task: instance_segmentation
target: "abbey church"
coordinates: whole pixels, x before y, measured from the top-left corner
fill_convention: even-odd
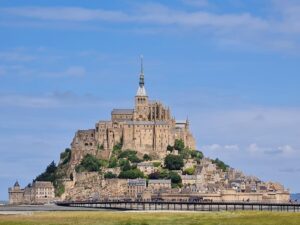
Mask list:
[[[189,123],[188,119],[181,121],[177,121],[172,117],[170,109],[165,106],[159,101],[153,101],[148,98],[145,86],[145,80],[143,66],[143,62],[141,59],[141,69],[138,89],[135,98],[135,105],[134,109],[113,109],[111,113],[111,120],[107,121],[102,121],[97,122],[94,129],[77,131],[75,136],[71,145],[72,149],[72,155],[71,164],[76,165],[87,153],[98,156],[104,159],[108,159],[115,145],[121,145],[123,149],[131,149],[137,151],[140,156],[147,154],[154,158],[163,158],[167,153],[167,145],[173,146],[176,139],[182,139],[187,147],[192,149],[196,149],[195,139],[193,137],[189,128]]]

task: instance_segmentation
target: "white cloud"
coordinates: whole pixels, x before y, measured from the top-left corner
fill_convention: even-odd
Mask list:
[[[300,151],[299,151],[295,149],[289,145],[284,145],[286,146],[282,146],[278,147],[278,149],[281,153],[282,154],[285,156],[293,156],[295,154],[300,154]]]
[[[183,3],[193,6],[200,7],[206,7],[210,5],[209,1],[207,0],[182,0]]]
[[[214,144],[210,145],[205,145],[201,147],[201,151],[202,150],[206,152],[227,152],[234,151],[232,152],[239,151],[239,149],[240,149],[238,145],[223,145],[217,144]]]
[[[21,23],[26,27],[26,22],[36,27],[39,22],[47,26],[53,23],[60,27],[63,22],[67,24],[66,28],[74,28],[74,25],[94,29],[103,29],[99,22],[114,23],[143,24],[144,26],[140,29],[130,26],[123,28],[127,31],[146,33],[151,34],[174,31],[188,31],[193,33],[208,34],[221,46],[233,46],[242,47],[258,51],[264,49],[278,51],[296,52],[300,48],[298,40],[299,39],[300,27],[298,22],[300,18],[300,4],[294,1],[270,1],[268,10],[265,11],[265,15],[258,15],[246,9],[240,12],[228,12],[221,8],[215,12],[208,11],[204,6],[209,5],[208,1],[202,0],[185,0],[186,3],[202,6],[204,8],[189,10],[183,8],[179,10],[166,5],[150,3],[144,4],[139,4],[132,8],[125,10],[117,10],[95,9],[79,7],[13,7],[0,9],[0,12],[3,16],[2,26],[6,23],[9,26],[16,21],[18,21],[18,27]],[[124,29],[120,27],[116,29]]]
[[[17,51],[12,51],[8,52],[0,52],[0,60],[4,61],[21,62],[28,62],[32,61],[36,59],[34,56]]]
[[[48,108],[69,107],[73,107],[94,106],[97,104],[105,103],[98,98],[88,95],[82,96],[78,96],[70,92],[56,92],[52,93],[39,95],[31,95],[9,94],[4,94],[0,95],[0,107],[11,107],[34,108]]]
[[[196,11],[190,12],[182,10],[175,10],[160,4],[143,4],[132,13],[99,9],[94,9],[70,7],[30,7],[8,8],[4,8],[0,9],[2,13],[19,17],[41,20],[66,21],[78,21],[82,22],[91,21],[100,21],[126,23],[144,23],[164,25],[173,25],[197,27],[198,26],[202,27],[223,28],[232,28],[237,27],[251,29],[251,28],[258,29],[265,29],[269,26],[267,21],[258,17],[254,16],[249,13],[231,14],[218,14],[201,11]]]
[[[5,75],[29,77],[43,77],[52,78],[73,77],[83,77],[87,75],[87,72],[84,66],[70,66],[64,69],[59,70],[55,71],[46,71],[39,69],[35,69],[35,67],[26,66],[20,65],[6,65],[0,67],[0,75]]]
[[[268,157],[272,156],[277,157],[292,157],[297,156],[300,152],[293,148],[292,146],[288,145],[274,147],[258,146],[257,144],[253,143],[254,144],[250,144],[246,149],[252,156],[261,157],[264,155]]]
[[[55,78],[56,77],[81,77],[86,75],[86,69],[84,67],[80,66],[70,66],[63,71],[49,72],[40,72],[41,77],[42,76]]]
[[[46,20],[71,21],[84,21],[101,20],[106,21],[119,22],[128,21],[129,17],[125,13],[117,11],[113,11],[98,9],[91,9],[76,7],[20,7],[16,8],[13,7],[9,8],[1,8],[0,12],[12,15],[21,17],[37,19]]]

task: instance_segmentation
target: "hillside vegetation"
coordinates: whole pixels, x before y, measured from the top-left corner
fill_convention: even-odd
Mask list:
[[[153,166],[157,168],[156,172],[152,174],[146,175],[136,167],[139,162],[147,162],[152,160],[151,156],[147,154],[140,156],[136,150],[128,149],[122,150],[122,142],[116,144],[113,148],[110,158],[106,160],[90,154],[86,154],[75,168],[76,173],[89,172],[99,172],[106,179],[120,178],[121,179],[134,179],[138,178],[153,179],[171,179],[172,185],[173,188],[182,187],[182,181],[178,173],[181,169],[183,174],[192,175],[195,173],[195,167],[192,167],[183,169],[186,160],[191,159],[199,164],[201,160],[204,156],[202,152],[188,148],[181,139],[176,139],[173,146],[168,146],[166,150],[170,153],[166,157],[156,161],[153,161]],[[67,177],[67,172],[72,153],[71,149],[67,148],[60,155],[60,160],[57,166],[53,160],[48,166],[45,171],[36,177],[35,181],[50,181],[54,184],[56,192],[56,196],[61,196],[64,192],[64,187],[62,181],[65,178],[73,180],[73,172]],[[217,158],[217,159],[211,161],[220,169],[226,170],[229,166]],[[112,168],[120,167],[120,173],[116,174],[111,172],[103,172],[103,169],[108,168]],[[99,146],[99,150],[101,150],[103,146]]]

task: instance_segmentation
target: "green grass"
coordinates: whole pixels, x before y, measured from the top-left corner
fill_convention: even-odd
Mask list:
[[[30,215],[0,215],[0,225],[101,225],[99,224],[112,225],[120,224],[125,225],[161,225],[159,224],[168,225],[187,225],[185,224],[194,225],[198,224],[205,225],[300,225],[300,213],[287,213],[265,212],[219,212],[215,213],[211,212],[45,212],[43,213],[34,213]]]

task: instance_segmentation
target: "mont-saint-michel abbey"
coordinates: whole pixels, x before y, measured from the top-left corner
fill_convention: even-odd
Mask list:
[[[173,146],[176,139],[180,139],[184,141],[185,145],[189,148],[196,149],[195,141],[189,129],[189,120],[176,121],[174,117],[172,117],[170,109],[165,106],[160,102],[150,100],[146,91],[144,77],[143,66],[141,63],[141,71],[138,89],[134,100],[135,102],[135,109],[113,109],[111,113],[111,121],[100,121],[95,124],[95,129],[79,131],[76,134],[72,144],[72,153],[71,161],[74,166],[81,160],[85,153],[89,153],[95,155],[97,151],[97,147],[100,146],[103,151],[101,151],[101,157],[105,159],[109,159],[114,146],[119,143],[122,143],[122,149],[132,149],[137,150],[140,155],[148,154],[154,159],[164,158],[167,153],[167,146]]]
[[[81,201],[118,200],[122,199],[156,201],[203,201],[270,202],[274,203],[290,201],[290,193],[282,184],[274,182],[265,182],[254,176],[245,175],[242,171],[232,168],[219,159],[209,159],[200,151],[196,150],[196,142],[191,132],[189,119],[177,120],[172,116],[171,109],[160,102],[150,100],[146,90],[144,71],[142,62],[137,91],[135,96],[133,109],[112,109],[110,120],[101,120],[96,123],[94,128],[87,130],[77,130],[70,147],[61,153],[58,165],[53,162],[47,167],[45,171],[36,177],[32,183],[21,189],[17,181],[14,186],[9,189],[9,200],[11,204],[38,204],[59,201]]]

